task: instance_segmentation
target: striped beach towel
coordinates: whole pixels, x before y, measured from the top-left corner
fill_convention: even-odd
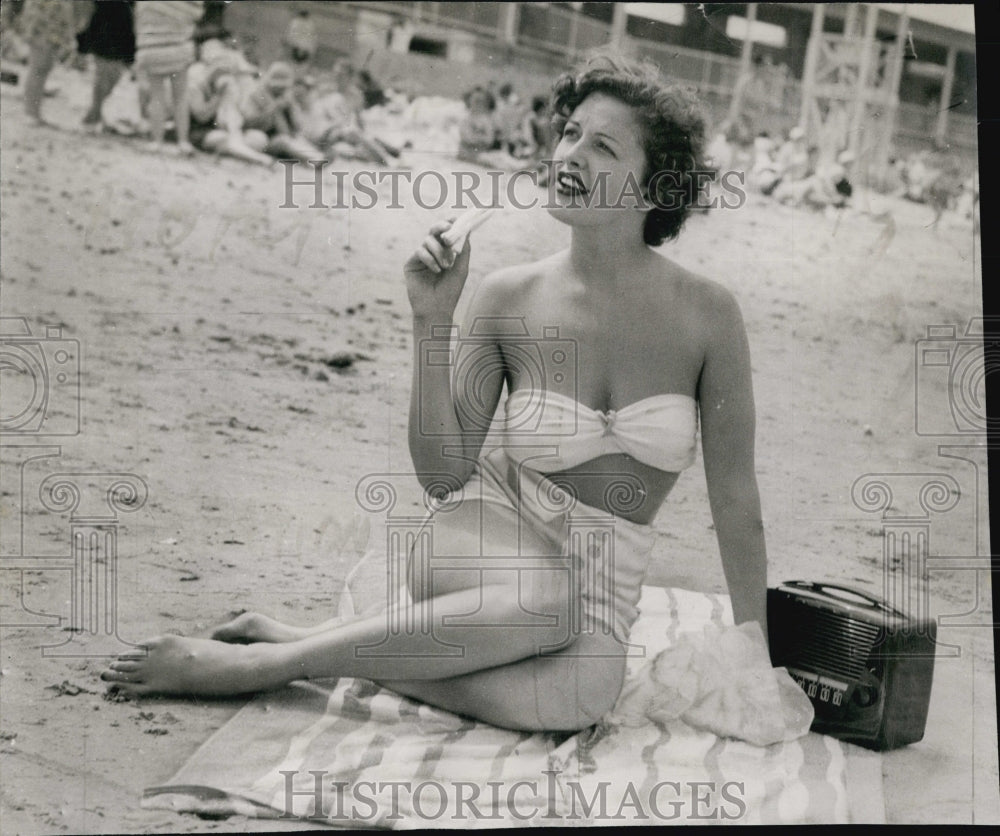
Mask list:
[[[680,824],[748,824],[884,822],[880,762],[877,755],[812,732],[786,743],[756,746],[696,729],[681,720],[625,726],[609,720],[578,734],[530,734],[503,730],[415,702],[368,681],[344,678],[336,681],[301,683],[255,698],[200,748],[166,785],[147,789],[142,805],[214,816],[241,815],[270,819],[300,817],[335,827],[415,828]],[[646,648],[645,658],[630,658],[625,690],[645,664],[684,632],[732,622],[728,597],[645,586],[630,641]],[[610,717],[629,712],[620,702]]]

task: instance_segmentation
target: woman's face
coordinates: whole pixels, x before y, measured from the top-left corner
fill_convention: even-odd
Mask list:
[[[641,197],[647,164],[642,131],[634,108],[618,99],[602,93],[593,93],[577,106],[568,119],[554,153],[554,176],[550,178],[550,214],[565,223],[608,223],[608,212],[647,209]]]

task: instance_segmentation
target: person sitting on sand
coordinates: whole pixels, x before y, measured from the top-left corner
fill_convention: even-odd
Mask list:
[[[655,71],[603,57],[560,79],[553,94],[558,139],[550,215],[568,228],[568,246],[534,263],[504,268],[467,287],[472,247],[453,248],[445,239],[451,221],[434,223],[404,266],[413,324],[414,360],[409,442],[417,477],[439,508],[427,520],[429,549],[412,551],[402,578],[416,607],[303,629],[248,612],[216,630],[212,640],[163,635],[122,654],[101,676],[110,686],[129,694],[228,695],[277,689],[296,679],[364,677],[419,701],[504,728],[571,732],[597,723],[616,703],[623,684],[629,635],[649,562],[670,565],[669,550],[659,548],[653,520],[684,470],[695,462],[699,431],[711,511],[736,623],[757,622],[759,644],[766,643],[766,555],[754,458],[755,419],[748,340],[737,300],[724,286],[690,272],[655,249],[678,236],[695,198],[704,121],[691,94],[662,82]],[[524,359],[527,336],[547,346],[554,327],[575,362],[545,367]],[[391,632],[392,654],[364,653],[387,639],[388,617],[406,618],[407,629]],[[580,201],[599,185],[623,200]],[[459,652],[426,655],[426,639],[430,637]],[[492,429],[500,431],[498,443],[483,447]],[[608,534],[609,542],[588,533],[590,525]],[[454,568],[455,555],[475,563]]]
[[[524,156],[539,161],[547,157],[551,150],[552,140],[551,115],[548,109],[548,99],[544,96],[533,96],[529,111],[525,114],[522,129],[522,135],[526,141]]]
[[[237,50],[229,49],[220,39],[208,39],[199,46],[199,60],[189,68],[187,101],[190,113],[190,136],[192,144],[202,151],[230,156],[263,165],[273,165],[276,159],[262,152],[269,142],[262,131],[244,130],[238,107],[241,91],[258,75],[256,70]]]
[[[775,144],[766,131],[762,131],[754,140],[754,152],[753,163],[750,173],[750,182],[757,190],[766,195],[771,194],[779,179],[779,171],[777,162],[775,158]]]
[[[806,141],[805,130],[799,126],[795,126],[789,130],[788,137],[778,151],[776,158],[780,178],[794,181],[802,179],[809,174],[809,151]]]
[[[459,126],[459,137],[458,160],[488,167],[507,170],[517,170],[525,167],[525,162],[515,158],[502,148],[494,116],[496,104],[493,94],[486,88],[478,86],[467,92],[464,99],[468,113]]]
[[[782,180],[772,194],[779,202],[795,206],[802,206],[819,210],[842,208],[846,206],[853,190],[847,175],[847,167],[853,160],[853,156],[847,151],[842,152],[835,161],[823,163],[819,159],[819,150],[817,146],[810,146],[808,152],[807,175],[799,180]]]
[[[362,116],[364,95],[356,80],[357,76],[354,66],[348,61],[342,59],[335,64],[331,79],[326,83],[321,84],[308,98],[304,117],[306,137],[330,157],[339,155],[374,162],[389,167],[400,155],[400,150],[374,137],[365,130]]]
[[[720,177],[722,173],[732,169],[736,160],[736,147],[731,138],[733,133],[733,125],[728,121],[723,121],[709,139],[706,149],[705,161],[708,169],[715,172]]]
[[[242,90],[228,126],[229,130],[254,131],[262,132],[266,139],[263,151],[267,154],[280,158],[291,158],[306,162],[324,159],[324,153],[302,134],[302,115],[293,96],[294,72],[288,64],[279,61],[271,64],[261,77]]]
[[[768,184],[762,187],[761,191],[766,195],[773,195],[782,182],[798,182],[806,178],[812,172],[808,149],[805,142],[805,131],[798,125],[789,130],[789,136],[774,155],[773,168],[773,176]]]
[[[499,87],[494,118],[500,148],[515,158],[523,158],[526,154],[526,147],[530,144],[523,132],[526,110],[512,84],[506,83]]]
[[[551,155],[553,138],[551,124],[551,115],[549,111],[547,98],[543,96],[535,96],[532,100],[531,107],[524,120],[522,135],[528,139],[523,151],[526,166],[531,165],[535,168],[537,184],[542,187],[547,186],[550,172],[547,162]]]

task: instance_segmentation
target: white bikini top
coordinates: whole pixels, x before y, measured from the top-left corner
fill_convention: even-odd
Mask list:
[[[563,471],[606,454],[626,454],[645,464],[667,472],[679,472],[692,464],[695,456],[698,421],[696,400],[683,394],[661,394],[642,399],[619,410],[600,411],[586,406],[566,396],[543,390],[517,390],[506,399],[503,437],[508,456],[516,462],[541,473]]]

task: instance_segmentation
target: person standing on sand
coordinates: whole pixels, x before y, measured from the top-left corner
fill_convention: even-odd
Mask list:
[[[152,150],[158,150],[163,143],[168,110],[173,113],[178,149],[185,154],[193,153],[193,148],[189,140],[189,113],[187,103],[187,70],[196,58],[193,38],[195,27],[203,12],[202,4],[193,0],[144,0],[136,5],[134,12],[136,48],[135,69],[145,77],[149,91],[149,118]],[[168,105],[167,85],[171,88]]]
[[[45,92],[45,83],[56,62],[66,58],[73,53],[76,32],[83,27],[93,10],[92,2],[68,3],[63,0],[25,0],[20,22],[23,35],[30,47],[28,72],[24,84],[24,101],[26,114],[34,125],[47,125],[41,114],[41,107]]]
[[[78,53],[93,55],[94,71],[91,104],[83,120],[84,130],[98,131],[102,125],[102,106],[115,87],[125,69],[133,63],[135,58],[135,38],[132,0],[103,0],[95,4],[94,12],[87,27],[77,35]]]

